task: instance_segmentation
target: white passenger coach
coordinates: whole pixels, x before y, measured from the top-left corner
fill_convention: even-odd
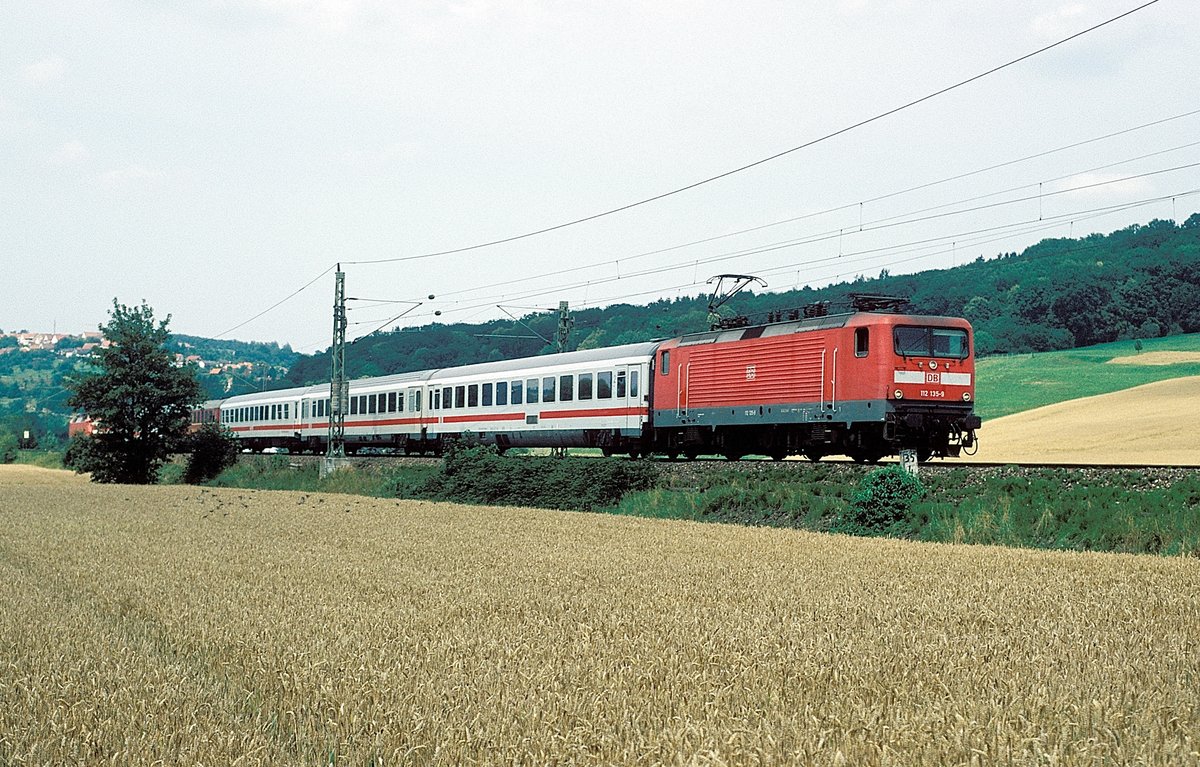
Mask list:
[[[440,451],[443,441],[469,434],[477,442],[507,447],[600,447],[605,453],[626,452],[640,441],[649,418],[649,370],[658,342],[654,342],[370,378],[351,381],[345,424],[346,450],[352,453],[364,448],[390,448],[413,454]],[[329,434],[329,384],[306,387],[241,395],[203,405],[204,410],[219,407],[219,419],[248,449],[286,448],[292,451],[324,451]]]

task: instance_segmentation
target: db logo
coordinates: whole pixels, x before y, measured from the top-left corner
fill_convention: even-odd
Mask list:
[[[925,378],[926,383],[940,383],[940,373],[934,372],[927,372]]]
[[[746,380],[756,380],[756,365],[748,365],[746,368]]]

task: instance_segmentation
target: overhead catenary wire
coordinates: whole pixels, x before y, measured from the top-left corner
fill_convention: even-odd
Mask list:
[[[1169,195],[1152,197],[1132,202],[1099,207],[1066,213],[1042,220],[1047,229],[1071,220],[1083,220],[1091,214],[1108,214],[1171,200],[1173,196],[1180,198],[1200,194],[1200,190],[1193,189]],[[1000,225],[873,249],[877,251],[886,251],[921,243],[948,241],[952,238],[962,240],[974,234],[1001,231],[1040,222],[1037,218]],[[564,291],[617,282],[619,278],[610,277],[601,279],[525,291],[509,296],[509,300],[524,300],[541,296],[559,294]],[[700,285],[702,281],[690,281],[682,284],[581,302],[580,307],[598,305]],[[757,255],[806,243],[788,243],[715,257],[706,261],[711,263],[747,255]],[[642,276],[679,270],[693,267],[689,262],[643,271],[632,276]],[[787,272],[812,263],[838,260],[837,255],[810,261],[804,261],[791,264],[786,268]],[[473,311],[491,305],[489,301],[456,309],[443,310],[443,314]],[[848,256],[869,251],[857,251],[843,256]]]
[[[1188,112],[1090,139],[993,165],[980,169],[877,196],[858,202],[844,204],[805,214],[674,245],[641,252],[606,261],[542,272],[537,276],[544,278],[590,270],[605,265],[612,265],[619,272],[621,264],[691,247],[818,217],[860,206],[860,218],[856,232],[862,228],[861,207],[864,203],[877,202],[993,170],[1120,135],[1185,117],[1200,114],[1200,109]],[[1199,141],[1186,144],[1078,171],[1049,179],[1043,179],[1041,183],[1050,183],[1073,176],[1105,169],[1126,163],[1195,146]],[[504,280],[470,288],[440,292],[442,298],[528,282],[529,276]],[[969,199],[980,199],[1033,186],[1040,182],[1031,183]],[[930,210],[964,202],[960,200],[924,210]]]
[[[552,286],[532,292],[474,297],[470,308],[477,308],[487,302],[498,300],[518,300],[545,295],[558,291],[571,290],[629,280],[706,264],[712,264],[788,248],[828,241],[839,237],[841,230],[832,230],[822,233],[720,253],[700,258],[694,258],[640,270],[588,280]],[[865,223],[858,231],[866,233],[1009,206],[1042,198],[1067,194],[1121,183],[1160,174],[1200,167],[1200,162],[1197,162],[1058,190],[944,212],[921,215],[934,208],[882,219]]]
[[[980,73],[852,124],[774,154],[680,187],[636,201],[586,216],[524,233],[466,246],[427,253],[381,259],[348,261],[343,263],[360,265],[398,262],[432,258],[477,250],[533,237],[612,215],[691,190],[773,161],[818,144],[893,115],[1006,69],[1129,16],[1159,2],[1159,0],[1148,1],[1099,23]]]
[[[667,192],[571,221],[529,232],[474,245],[428,253],[394,258],[352,261],[343,262],[349,264],[375,264],[454,254],[528,238],[613,214],[665,198],[764,164],[880,120],[986,77],[1111,24],[1155,4],[1159,0],[1149,0],[1137,6],[1101,22],[971,77],[833,132],[764,158]],[[878,201],[897,194],[901,194],[999,167],[1090,143],[1195,114],[1200,110],[1193,111],[1155,121],[1028,157],[996,165],[985,169],[851,204],[861,208],[864,202]],[[265,315],[305,290],[336,267],[332,265],[315,278],[284,298],[244,321],[219,333],[215,338],[221,338]]]

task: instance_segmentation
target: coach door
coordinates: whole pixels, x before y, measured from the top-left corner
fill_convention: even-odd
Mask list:
[[[626,365],[615,368],[614,395],[616,407],[622,415],[620,419],[621,428],[630,429],[640,429],[641,425],[640,419],[643,391],[646,384],[643,371],[636,365],[631,366]]]

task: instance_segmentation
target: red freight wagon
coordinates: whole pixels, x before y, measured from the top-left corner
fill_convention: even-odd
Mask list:
[[[719,452],[732,460],[753,452],[778,458],[800,453],[814,459],[841,452],[859,461],[872,461],[903,448],[915,448],[922,459],[935,455],[958,455],[962,447],[972,445],[979,420],[973,413],[974,375],[970,325],[963,319],[860,311],[855,313],[694,334],[662,343],[656,351],[652,404],[656,449],[671,455]]]

